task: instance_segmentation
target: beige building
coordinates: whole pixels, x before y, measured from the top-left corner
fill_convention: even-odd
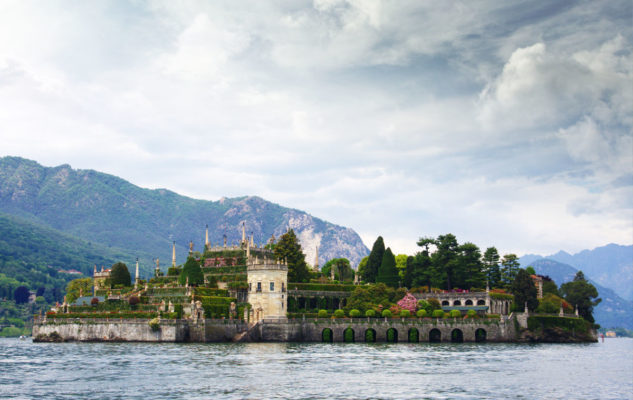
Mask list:
[[[288,269],[287,265],[271,259],[259,259],[255,257],[249,259],[247,263],[248,297],[248,301],[252,306],[252,321],[256,322],[264,319],[285,319],[287,310],[287,279]]]

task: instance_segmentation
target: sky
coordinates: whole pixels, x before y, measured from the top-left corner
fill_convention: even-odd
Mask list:
[[[49,167],[62,164],[114,174],[145,188],[165,188],[200,199],[256,195],[357,231],[369,248],[379,234],[396,253],[414,254],[419,237],[454,233],[460,243],[471,241],[483,249],[494,245],[502,252],[550,254],[562,249],[571,253],[611,243],[633,244],[633,3],[626,1],[507,2],[491,1],[253,1],[50,1],[0,0],[0,154],[27,157]]]

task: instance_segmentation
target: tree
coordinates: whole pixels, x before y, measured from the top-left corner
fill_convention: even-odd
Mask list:
[[[518,269],[516,276],[510,287],[512,294],[513,292],[514,298],[515,310],[519,311],[524,309],[524,306],[527,301],[528,311],[535,311],[539,304],[537,297],[537,289],[530,275],[523,269]]]
[[[378,271],[378,274],[376,280],[377,283],[383,283],[391,287],[398,287],[399,280],[399,276],[396,264],[395,258],[390,248],[387,248],[384,252],[382,261]]]
[[[189,285],[199,285],[204,283],[204,276],[201,268],[198,262],[194,257],[190,256],[185,263],[179,276],[179,282],[182,286],[187,283],[187,277]]]
[[[333,268],[334,270],[335,278],[342,281],[349,280],[353,280],[354,273],[351,267],[348,259],[344,258],[336,258],[328,261],[323,267],[321,271],[324,275],[329,277]]]
[[[365,273],[366,268],[369,257],[370,256],[366,256],[362,258],[357,268],[357,273],[361,279],[364,279]]]
[[[293,230],[291,228],[289,231],[281,236],[275,247],[274,252],[275,257],[280,260],[286,260],[288,264],[288,282],[306,282],[309,278],[310,274],[305,260],[305,256],[302,251],[301,246]]]
[[[92,295],[93,287],[93,278],[79,278],[81,279],[76,279],[69,282],[66,287],[66,299],[68,303],[74,302],[77,298],[82,297],[79,295],[87,296]]]
[[[548,276],[543,276],[543,293],[544,297],[547,294],[552,294],[560,297],[560,293],[559,292],[558,287],[554,281]]]
[[[597,306],[602,301],[598,296],[597,288],[586,280],[582,271],[578,271],[575,276],[573,281],[562,284],[560,288],[560,292],[564,299],[572,305],[577,307],[579,315],[586,320],[592,323],[596,322],[593,317],[593,307]]]
[[[131,285],[131,279],[130,274],[126,265],[121,262],[117,262],[112,266],[110,276],[110,282],[112,286],[118,285],[129,286]]]
[[[500,255],[495,247],[490,247],[486,249],[486,250],[482,258],[482,262],[484,266],[484,270],[490,287],[498,287],[501,281],[501,273],[499,265]]]
[[[518,258],[515,254],[505,254],[502,260],[501,279],[502,283],[505,287],[509,287],[515,279],[518,273],[520,265]]]
[[[375,283],[378,274],[378,270],[382,262],[383,257],[385,250],[384,242],[383,238],[379,236],[374,243],[368,259],[367,264],[364,271],[363,280],[370,283]]]
[[[458,265],[458,250],[459,246],[455,236],[451,233],[444,235],[439,235],[435,243],[437,247],[437,251],[432,256],[433,267],[438,276],[436,277],[441,281],[445,282],[445,286],[447,290],[453,289],[454,273]]]
[[[408,256],[405,254],[399,254],[395,256],[396,266],[397,269],[399,273],[401,280],[404,276],[406,269]]]
[[[468,242],[459,246],[459,268],[460,276],[458,276],[458,282],[459,286],[467,289],[474,288],[483,288],[485,284],[485,274],[483,270],[483,265],[481,261],[481,253],[479,247],[472,243]]]
[[[30,292],[28,288],[24,286],[20,286],[15,289],[14,294],[14,299],[17,305],[18,304],[23,304],[28,302],[30,294]]]

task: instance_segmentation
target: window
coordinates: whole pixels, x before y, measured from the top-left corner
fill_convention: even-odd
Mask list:
[[[281,292],[285,292],[285,285],[283,281],[281,284]]]
[[[257,290],[255,291],[260,292],[262,291],[262,287],[261,282],[257,282]]]
[[[252,290],[252,283],[249,282],[249,292],[253,291]]]
[[[274,282],[270,282],[270,291],[273,292],[274,290]]]

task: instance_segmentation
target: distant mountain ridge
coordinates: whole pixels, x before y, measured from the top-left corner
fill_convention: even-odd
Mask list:
[[[604,287],[588,276],[590,275],[585,275],[588,279],[596,288],[602,301],[594,310],[594,316],[596,320],[601,326],[609,328],[614,327],[624,327],[628,329],[633,329],[633,302],[627,300],[622,298],[611,289]],[[554,280],[559,287],[563,283],[572,281],[578,270],[570,265],[549,259],[541,258],[528,263],[521,263],[522,267],[532,266],[535,270],[537,274],[548,276]]]
[[[178,262],[184,261],[190,239],[194,242],[195,250],[202,250],[205,225],[209,226],[210,241],[215,244],[222,243],[225,234],[229,243],[241,240],[241,224],[245,222],[248,236],[252,234],[257,244],[266,243],[273,233],[277,238],[289,228],[294,229],[302,244],[308,263],[312,264],[317,246],[322,265],[327,259],[344,256],[356,265],[369,251],[356,232],[351,229],[332,224],[295,209],[286,208],[255,196],[208,201],[189,198],[165,189],[152,190],[141,188],[115,176],[91,170],[76,170],[65,164],[55,167],[45,167],[34,161],[16,157],[2,157],[0,161],[0,211],[74,236],[83,240],[109,247],[114,247],[142,256],[142,270],[152,270],[152,262],[148,255],[159,257],[163,266],[171,262],[171,241],[176,241]]]
[[[633,300],[633,245],[626,246],[615,244],[610,244],[590,250],[584,250],[572,255],[563,251],[545,257],[538,255],[531,254],[523,256],[520,260],[521,264],[525,266],[539,259],[545,258],[567,264],[581,270],[589,277],[601,285],[612,289],[622,297],[628,300]]]

